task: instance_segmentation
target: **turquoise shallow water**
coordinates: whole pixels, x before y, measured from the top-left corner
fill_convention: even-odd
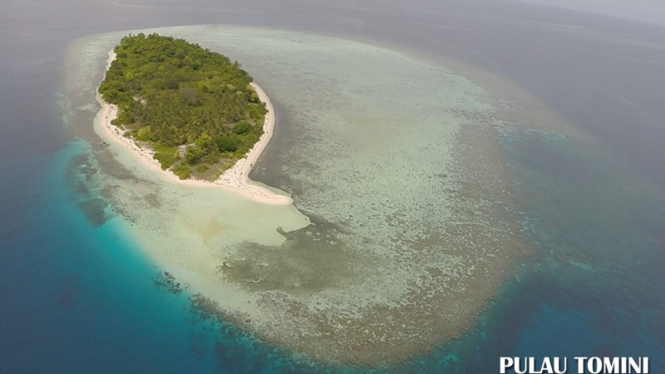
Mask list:
[[[180,373],[223,372],[233,373],[350,372],[495,373],[499,355],[628,355],[651,356],[653,368],[665,366],[662,354],[665,334],[662,292],[658,280],[662,279],[664,206],[662,188],[619,160],[616,155],[594,140],[558,136],[543,131],[527,132],[508,128],[498,136],[513,172],[512,187],[520,194],[514,207],[520,212],[521,230],[535,251],[532,261],[521,267],[516,278],[505,286],[467,334],[399,365],[371,370],[360,367],[314,367],[309,362],[244,334],[227,322],[206,321],[198,310],[192,310],[188,292],[176,296],[156,286],[153,280],[158,271],[108,207],[101,217],[98,208],[106,206],[93,178],[87,188],[71,182],[86,175],[86,162],[90,149],[86,143],[74,140],[54,158],[16,162],[25,168],[11,170],[14,181],[3,185],[3,206],[2,225],[2,249],[9,259],[2,264],[4,306],[0,314],[2,336],[12,337],[0,341],[3,369],[8,372],[91,372],[176,372]]]

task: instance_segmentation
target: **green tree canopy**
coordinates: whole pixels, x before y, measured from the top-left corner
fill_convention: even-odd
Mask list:
[[[142,34],[125,36],[115,49],[116,57],[99,89],[105,101],[118,105],[119,112],[114,124],[125,127],[136,140],[150,142],[157,151],[162,149],[169,154],[155,155],[165,168],[176,162],[184,163],[175,165],[181,170],[185,163],[194,164],[201,162],[216,163],[222,154],[234,153],[232,159],[239,159],[261,137],[266,108],[250,85],[252,79],[237,63],[222,55],[183,40],[156,34],[146,35]],[[187,148],[185,160],[174,159],[174,148],[185,144]],[[169,165],[165,165],[163,160],[168,160]]]

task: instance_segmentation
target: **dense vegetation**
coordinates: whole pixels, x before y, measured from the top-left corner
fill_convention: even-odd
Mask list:
[[[99,89],[105,101],[119,106],[118,117],[112,122],[128,130],[126,135],[150,144],[156,152],[155,157],[165,169],[170,168],[184,180],[193,174],[211,176],[243,156],[258,140],[262,134],[266,108],[250,85],[252,78],[236,63],[224,56],[179,39],[152,34],[147,36],[139,34],[126,36],[115,49],[116,57]],[[180,152],[178,147],[185,145],[186,151]]]

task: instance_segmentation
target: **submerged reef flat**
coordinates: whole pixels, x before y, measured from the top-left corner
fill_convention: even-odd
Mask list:
[[[271,97],[278,114],[273,139],[258,161],[252,177],[291,195],[293,205],[266,205],[229,191],[172,183],[147,169],[121,146],[92,147],[104,177],[99,186],[133,240],[169,276],[168,281],[195,295],[197,307],[236,323],[262,339],[323,362],[366,364],[403,361],[465,332],[503,284],[531,254],[520,234],[519,216],[514,207],[511,170],[498,142],[498,129],[506,123],[498,120],[495,100],[479,85],[438,65],[396,51],[347,40],[293,32],[220,26],[198,26],[131,31],[169,35],[194,42],[238,60]],[[72,110],[72,130],[93,143],[100,141],[89,127],[95,113],[94,92],[103,75],[106,53],[126,32],[84,37],[70,46],[66,67],[65,85]]]

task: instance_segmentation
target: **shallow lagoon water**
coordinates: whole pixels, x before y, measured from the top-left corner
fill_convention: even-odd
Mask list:
[[[490,306],[461,338],[437,345],[434,349],[403,364],[375,371],[438,373],[443,372],[496,372],[498,355],[649,355],[653,366],[663,367],[663,318],[662,289],[658,287],[663,263],[662,253],[663,193],[640,172],[618,161],[619,156],[602,147],[602,142],[566,138],[546,132],[509,131],[495,137],[502,140],[507,159],[500,162],[511,165],[518,212],[523,220],[521,226],[540,260],[529,264],[490,302]],[[31,266],[16,266],[21,275],[6,271],[3,314],[13,319],[1,319],[3,332],[12,339],[2,339],[3,366],[10,371],[45,372],[132,372],[324,372],[328,371],[367,372],[362,368],[303,366],[301,359],[293,360],[292,352],[277,351],[225,324],[195,328],[203,318],[192,311],[186,295],[174,296],[155,286],[150,278],[158,271],[151,262],[135,261],[142,247],[127,240],[114,240],[127,234],[123,223],[110,208],[102,215],[88,208],[104,206],[103,202],[82,206],[89,219],[85,220],[72,206],[98,194],[109,196],[102,188],[80,189],[73,195],[59,187],[67,164],[74,153],[84,157],[71,160],[72,170],[88,163],[93,171],[98,170],[85,145],[74,143],[55,160],[43,163],[52,170],[36,179],[39,168],[31,169],[31,176],[15,171],[20,190],[14,193],[14,203],[4,199],[2,212],[18,212],[2,226],[3,249],[21,249]],[[126,181],[137,176],[114,164],[108,154],[100,151],[90,132],[90,121],[96,109],[94,103],[88,103],[85,121],[77,121],[75,112],[70,123],[82,137],[89,139],[105,173]],[[270,172],[272,159],[278,166],[286,163],[273,148],[261,164]],[[101,69],[103,56],[97,56],[94,47],[88,61],[93,69]],[[37,200],[34,209],[12,210],[17,203]],[[298,189],[289,190],[289,179],[273,182],[298,197]],[[543,127],[537,117],[526,126]],[[11,259],[2,263],[7,270],[15,263]],[[3,187],[15,186],[8,180],[1,180]],[[75,97],[69,96],[74,108],[79,108]],[[81,93],[85,100],[91,99],[87,92]],[[90,80],[91,93],[97,82]]]

